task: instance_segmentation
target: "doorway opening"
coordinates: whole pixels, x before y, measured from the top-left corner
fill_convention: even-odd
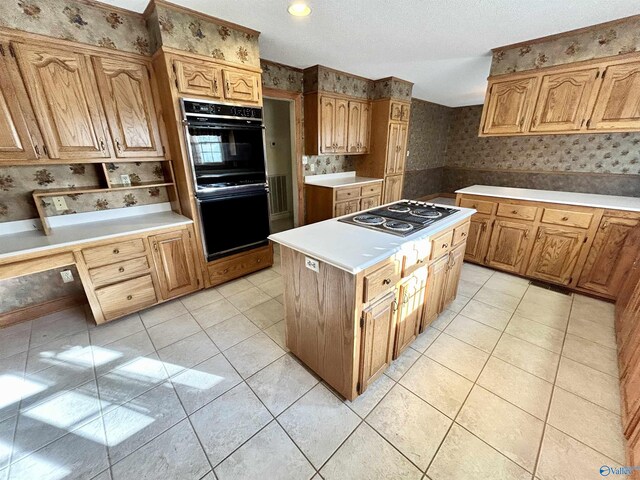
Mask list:
[[[267,167],[269,187],[271,232],[275,233],[290,229],[299,225],[298,216],[301,206],[299,200],[299,174],[298,159],[299,147],[298,143],[297,100],[288,96],[284,98],[277,94],[279,98],[275,98],[273,94],[264,98],[263,107],[263,116],[265,127],[265,136]]]

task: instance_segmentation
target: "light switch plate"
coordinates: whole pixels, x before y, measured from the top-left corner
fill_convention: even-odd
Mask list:
[[[316,272],[319,272],[319,261],[308,257],[305,257],[305,265],[307,268]]]
[[[74,281],[74,279],[73,274],[71,270],[64,270],[60,272],[60,274],[63,280],[63,283],[69,283]]]
[[[131,182],[130,178],[128,174],[121,174],[120,176],[122,185],[127,186],[131,186]]]
[[[52,197],[52,200],[54,207],[58,212],[67,210],[67,205],[64,197],[62,196],[54,196],[56,197]]]

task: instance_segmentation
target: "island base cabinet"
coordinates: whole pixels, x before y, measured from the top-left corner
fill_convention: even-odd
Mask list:
[[[448,256],[447,269],[440,309],[441,311],[454,301],[457,295],[457,291],[462,270],[464,254],[466,245],[462,244],[452,250]]]
[[[415,273],[401,284],[399,290],[399,303],[397,311],[395,347],[393,358],[398,358],[403,351],[415,340],[419,332],[422,316],[425,291],[426,277],[426,269],[424,268]]]
[[[449,256],[444,256],[431,264],[428,268],[428,277],[423,315],[421,326],[421,332],[438,317],[442,310],[442,298],[446,282],[447,274],[449,266]]]
[[[391,362],[394,348],[394,335],[396,328],[395,319],[397,307],[395,292],[390,292],[377,302],[363,310],[361,325],[362,329],[361,336],[361,347],[359,392],[362,392],[385,371]]]

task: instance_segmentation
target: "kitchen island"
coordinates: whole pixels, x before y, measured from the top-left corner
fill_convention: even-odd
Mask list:
[[[404,237],[343,222],[344,217],[327,220],[270,236],[271,240],[281,245],[287,347],[304,363],[347,399],[353,400],[367,388],[437,316],[455,298],[465,250],[470,218],[476,210],[459,207],[456,212]]]

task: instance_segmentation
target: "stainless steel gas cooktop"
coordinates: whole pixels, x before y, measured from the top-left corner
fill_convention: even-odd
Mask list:
[[[459,211],[458,209],[445,207],[418,201],[401,201],[383,207],[340,219],[339,221],[403,237],[414,233]]]

